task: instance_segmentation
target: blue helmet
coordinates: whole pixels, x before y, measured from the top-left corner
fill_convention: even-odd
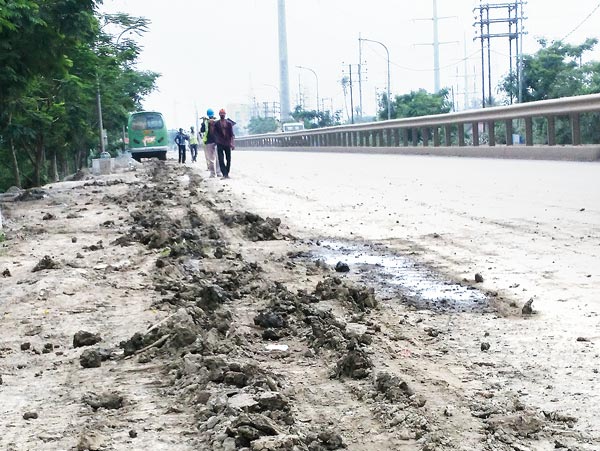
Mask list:
[[[206,115],[210,117],[214,116],[214,112],[213,110],[209,108],[206,113],[208,114]]]

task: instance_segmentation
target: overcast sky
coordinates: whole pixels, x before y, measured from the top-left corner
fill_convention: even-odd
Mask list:
[[[157,92],[148,97],[144,108],[165,112],[170,128],[188,127],[195,122],[195,108],[202,116],[208,107],[217,110],[232,103],[271,102],[279,100],[277,0],[105,0],[102,12],[122,11],[151,20],[150,30],[140,41],[144,48],[138,68],[161,72]],[[340,81],[353,65],[354,105],[358,104],[358,86],[355,72],[359,57],[358,37],[381,41],[390,50],[391,96],[422,88],[433,92],[433,57],[432,0],[286,0],[291,109],[297,104],[300,91],[307,109],[315,109],[317,82],[320,98],[326,109],[343,110],[345,115],[350,103],[349,93],[345,98]],[[440,49],[441,87],[453,87],[458,105],[464,103],[465,71],[470,99],[481,98],[481,62],[478,42],[472,42],[475,35],[473,8],[479,4],[479,0],[438,0],[439,30]],[[540,37],[577,43],[600,34],[600,2],[596,0],[527,0],[525,7],[525,28],[524,53],[534,53],[539,47],[535,40]],[[376,43],[363,42],[363,67],[366,71],[362,85],[364,113],[375,114],[377,93],[386,90],[387,70],[385,49]],[[497,38],[491,41],[493,86],[508,69],[508,38]],[[492,29],[492,33],[506,33],[509,27],[505,24]],[[600,61],[600,45],[590,57]],[[295,66],[309,67],[317,74],[301,69]]]

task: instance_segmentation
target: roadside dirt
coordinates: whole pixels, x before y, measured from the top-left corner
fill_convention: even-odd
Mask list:
[[[40,190],[5,194],[0,198],[6,239],[0,246],[0,449],[13,450],[391,450],[592,450],[600,448],[600,438],[585,430],[572,412],[543,408],[528,400],[528,386],[545,383],[534,368],[516,368],[508,354],[487,352],[503,321],[522,320],[521,308],[490,295],[489,309],[450,313],[423,308],[406,297],[385,296],[315,256],[316,242],[297,239],[277,218],[259,218],[190,168],[170,162],[149,162],[118,174],[49,185]]]

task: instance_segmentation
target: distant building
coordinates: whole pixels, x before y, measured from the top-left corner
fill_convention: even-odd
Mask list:
[[[249,124],[251,116],[251,109],[250,105],[237,103],[234,103],[226,105],[227,116],[236,122],[236,125],[234,129],[236,136],[244,136],[248,134],[247,128]]]

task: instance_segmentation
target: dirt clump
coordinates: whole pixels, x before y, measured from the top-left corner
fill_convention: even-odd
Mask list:
[[[81,330],[74,334],[73,339],[73,346],[74,348],[86,346],[91,346],[96,344],[102,341],[102,337],[98,334],[86,331]]]
[[[124,400],[123,396],[117,393],[111,392],[106,392],[98,394],[93,392],[87,392],[82,398],[82,402],[91,407],[95,411],[101,408],[105,409],[114,410],[119,409],[123,407]]]
[[[59,269],[61,266],[61,264],[48,255],[45,255],[35,266],[32,270],[32,272],[36,272],[49,269]]]

